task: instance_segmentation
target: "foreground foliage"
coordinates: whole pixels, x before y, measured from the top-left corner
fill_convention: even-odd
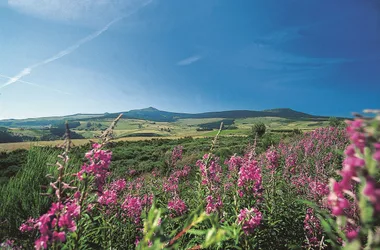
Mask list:
[[[260,145],[255,144],[248,145],[241,156],[236,154],[228,157],[216,150],[218,140],[216,136],[209,151],[197,160],[183,152],[187,149],[179,145],[174,147],[171,153],[164,156],[161,165],[139,168],[118,169],[111,166],[112,153],[108,148],[112,148],[109,143],[116,120],[103,135],[101,143],[94,143],[90,151],[85,154],[86,161],[80,168],[76,167],[78,158],[69,159],[70,143],[68,139],[55,167],[41,168],[43,162],[36,162],[36,186],[31,188],[47,195],[38,203],[33,199],[25,200],[26,204],[37,207],[19,228],[24,234],[10,234],[2,246],[17,249],[17,245],[22,245],[28,249],[33,246],[38,249],[199,249],[268,249],[299,248],[320,249],[344,246],[350,249],[358,249],[362,246],[372,250],[379,247],[378,230],[379,194],[379,118],[367,120],[359,119],[350,123],[347,131],[336,127],[321,128],[305,134],[295,135],[293,139],[268,147],[259,139]],[[22,186],[23,182],[11,181],[3,189],[10,195],[16,184]],[[44,183],[43,176],[50,172],[50,188],[37,187],[39,183]],[[20,217],[14,216],[15,219],[5,218],[4,224],[21,224]],[[348,139],[353,143],[346,148],[344,159],[342,153],[348,144]],[[53,162],[52,158],[45,158],[45,162]],[[6,207],[12,206],[10,197]]]

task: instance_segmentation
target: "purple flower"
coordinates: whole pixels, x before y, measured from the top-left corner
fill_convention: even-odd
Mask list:
[[[187,209],[186,204],[181,199],[177,198],[174,199],[169,201],[168,204],[168,209],[170,210],[174,210],[175,214],[176,215],[172,214],[171,215],[173,218],[175,215],[179,216],[185,213]]]
[[[242,227],[242,228],[246,235],[253,233],[255,229],[259,226],[262,219],[262,215],[260,211],[258,209],[254,208],[249,209],[245,208],[241,210],[239,215],[238,216],[238,224],[243,226]]]

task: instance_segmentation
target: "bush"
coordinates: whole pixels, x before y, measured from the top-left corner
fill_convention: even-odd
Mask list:
[[[254,124],[252,128],[251,136],[253,137],[257,137],[256,136],[260,138],[261,137],[265,134],[266,130],[266,127],[264,123],[260,122],[255,124]]]
[[[345,124],[344,123],[344,122],[335,117],[330,117],[329,120],[329,126],[334,127],[339,127]]]

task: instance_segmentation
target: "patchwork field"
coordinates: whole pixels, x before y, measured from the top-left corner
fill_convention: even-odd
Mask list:
[[[114,131],[114,136],[116,140],[134,141],[151,139],[156,138],[177,138],[190,136],[193,137],[210,137],[215,136],[222,121],[227,124],[221,132],[221,136],[249,136],[252,132],[252,126],[257,123],[264,123],[268,132],[275,133],[292,132],[295,128],[304,131],[309,131],[319,127],[323,127],[329,125],[327,120],[318,121],[300,120],[296,120],[274,117],[266,117],[264,118],[251,118],[231,119],[215,118],[193,119],[180,119],[174,122],[157,122],[134,119],[121,119],[118,125]],[[51,140],[43,140],[51,134],[50,130],[45,128],[27,127],[18,127],[16,128],[8,128],[8,131],[14,135],[24,138],[28,141],[20,142],[0,143],[0,151],[11,151],[19,148],[26,149],[34,145],[45,146],[56,146],[63,142],[59,138]],[[90,139],[95,140],[110,123],[113,119],[98,118],[93,118],[88,121],[80,121],[77,127],[71,129],[73,133],[77,134],[81,139],[73,139],[74,145],[82,145],[88,143]]]

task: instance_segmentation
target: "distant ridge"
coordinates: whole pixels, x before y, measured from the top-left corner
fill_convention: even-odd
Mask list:
[[[203,118],[228,118],[233,119],[255,117],[276,117],[292,119],[315,119],[328,118],[324,116],[314,116],[306,113],[295,111],[289,108],[285,108],[271,109],[261,111],[243,110],[239,110],[219,111],[215,112],[193,113],[178,113],[174,112],[162,111],[152,107],[134,110],[124,112],[107,114],[107,117],[115,117],[119,114],[122,113],[125,118],[141,119],[146,120],[166,122],[172,122],[180,119]]]
[[[327,119],[327,116],[316,116],[286,108],[267,109],[262,111],[246,110],[233,110],[212,112],[196,113],[182,113],[163,111],[153,107],[146,108],[114,113],[92,114],[87,114],[81,113],[63,116],[56,116],[36,118],[20,119],[12,119],[0,120],[0,127],[6,127],[15,126],[19,127],[28,126],[48,126],[46,125],[61,123],[66,120],[75,121],[86,121],[96,119],[116,118],[121,112],[123,114],[123,118],[147,120],[158,122],[173,122],[179,119],[211,118],[223,118],[234,119],[256,117],[275,117],[300,120],[316,120]]]

